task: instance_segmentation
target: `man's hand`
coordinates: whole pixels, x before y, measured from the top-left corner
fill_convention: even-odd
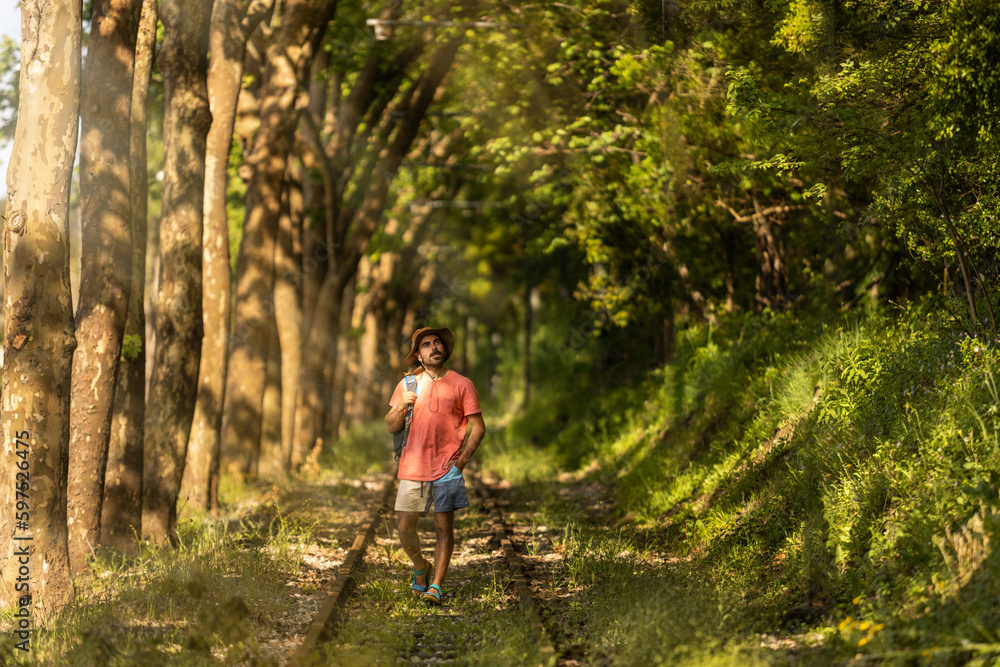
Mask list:
[[[416,393],[409,391],[403,391],[400,400],[397,405],[388,412],[385,417],[385,423],[388,431],[392,434],[396,434],[403,430],[405,423],[405,414],[409,406],[413,405],[416,399]]]

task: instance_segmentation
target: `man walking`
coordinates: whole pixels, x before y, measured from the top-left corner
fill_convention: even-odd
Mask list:
[[[433,604],[441,604],[442,588],[454,546],[454,510],[469,507],[462,472],[484,437],[485,427],[476,390],[469,379],[443,367],[454,349],[454,336],[450,330],[425,327],[414,332],[406,363],[417,380],[413,391],[407,391],[405,377],[395,388],[385,422],[390,433],[397,433],[404,429],[407,406],[413,406],[408,438],[399,461],[399,487],[395,507],[398,514],[398,528],[401,545],[413,564],[412,592],[424,601]],[[424,557],[417,531],[419,517],[433,505],[435,513],[436,544],[433,564]],[[466,437],[468,424],[472,428]]]

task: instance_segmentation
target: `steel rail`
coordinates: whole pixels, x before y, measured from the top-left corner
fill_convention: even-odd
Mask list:
[[[507,534],[501,514],[488,488],[477,473],[471,476],[477,492],[486,507],[493,532],[500,542],[526,619],[531,626],[538,649],[544,661],[549,664],[554,664],[558,658],[556,649],[545,628],[524,573],[524,566]]]
[[[379,502],[357,533],[353,543],[337,572],[334,584],[313,620],[301,644],[294,649],[288,663],[290,667],[324,664],[314,655],[314,651],[321,640],[328,638],[343,619],[342,609],[354,581],[355,569],[363,561],[364,553],[374,537],[380,516],[388,504],[395,486],[395,478],[390,476],[384,484]]]

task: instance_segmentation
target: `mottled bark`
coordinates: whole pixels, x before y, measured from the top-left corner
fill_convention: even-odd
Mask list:
[[[21,0],[22,36],[18,119],[7,178],[8,199],[4,233],[4,357],[0,421],[3,441],[0,476],[6,482],[0,494],[5,510],[0,515],[0,571],[3,581],[0,607],[16,606],[24,592],[32,596],[29,613],[44,624],[73,598],[67,542],[66,500],[70,403],[70,373],[75,340],[69,274],[68,222],[71,178],[77,145],[80,85],[81,11],[79,2],[54,0]],[[20,567],[26,567],[30,591],[16,590]],[[27,547],[27,564],[20,562],[14,551]]]
[[[279,227],[279,237],[276,249],[275,262],[276,278],[274,296],[277,333],[280,343],[281,403],[281,470],[287,470],[291,456],[294,427],[294,413],[301,354],[301,330],[302,320],[301,297],[302,277],[299,270],[301,251],[302,192],[296,179],[289,179]]]
[[[264,397],[262,404],[262,414],[260,448],[258,455],[254,457],[250,474],[255,477],[273,478],[281,476],[286,471],[285,458],[281,450],[281,400],[282,388],[281,349],[274,321],[272,321],[272,330],[269,335],[265,378]]]
[[[383,340],[383,331],[381,325],[381,320],[376,309],[371,307],[366,309],[364,321],[364,333],[359,342],[359,346],[363,362],[361,369],[363,380],[360,384],[361,396],[361,402],[358,410],[361,421],[368,421],[378,416],[377,408],[385,404],[385,397],[377,398],[376,389],[379,385],[378,377],[383,365],[380,352],[379,342]]]
[[[121,358],[115,397],[105,480],[101,525],[101,543],[127,553],[137,553],[141,519],[145,399],[145,324],[144,297],[146,262],[147,216],[147,154],[146,145],[148,96],[158,17],[156,0],[143,0],[141,18],[136,46],[132,93],[130,133],[131,288],[124,335],[132,341]]]
[[[95,4],[87,58],[82,77],[81,104],[80,177],[82,237],[79,304],[76,315],[77,346],[72,367],[68,495],[67,503],[70,563],[74,572],[86,571],[88,558],[99,541],[104,486],[114,398],[131,285],[130,133],[121,130],[130,126],[135,47],[141,8],[141,0],[110,0]]]
[[[409,337],[406,327],[413,319],[413,309],[407,305],[397,302],[394,306],[386,310],[385,340],[387,357],[387,370],[382,374],[379,394],[383,400],[383,405],[386,396],[391,396],[392,388],[398,380],[403,366],[404,356],[409,350]],[[412,334],[412,328],[408,332]]]
[[[203,319],[204,335],[200,362],[197,397],[184,474],[182,495],[193,508],[208,509],[216,507],[218,482],[223,396],[226,383],[230,317],[231,282],[226,205],[227,170],[247,43],[250,34],[269,10],[274,1],[249,3],[245,0],[217,0],[212,15],[209,43],[211,58],[207,79],[208,95],[212,121],[206,144],[203,245]]]
[[[146,257],[147,265],[146,278],[147,286],[144,297],[144,310],[146,318],[144,355],[146,359],[145,396],[149,395],[151,360],[155,358],[156,344],[156,334],[154,326],[156,318],[156,296],[159,292],[161,269],[161,263],[159,243],[161,216],[155,216],[147,222],[147,252]]]
[[[318,294],[330,264],[330,249],[329,240],[332,236],[333,222],[329,197],[332,197],[333,188],[319,130],[320,123],[328,113],[325,107],[327,96],[326,76],[319,76],[329,65],[329,54],[321,48],[313,60],[308,104],[303,113],[305,134],[311,127],[314,131],[313,140],[304,142],[308,149],[302,153],[302,175],[301,179],[303,215],[301,235],[302,250],[301,257],[302,298],[301,303],[302,317],[300,338],[307,331]],[[319,183],[312,175],[317,173],[321,175]]]
[[[268,49],[261,100],[261,123],[252,149],[245,164],[249,176],[246,196],[244,234],[237,265],[236,303],[229,371],[226,386],[222,432],[222,455],[227,466],[238,472],[249,473],[254,452],[259,452],[266,357],[267,319],[273,316],[274,250],[280,212],[281,197],[289,153],[299,113],[295,104],[311,62],[315,39],[332,15],[337,0],[289,0],[273,42]]]
[[[308,453],[327,436],[337,431],[329,430],[334,381],[340,360],[338,353],[338,332],[347,330],[341,318],[350,313],[350,309],[342,310],[346,289],[342,289],[335,295],[328,291],[329,275],[320,294],[312,327],[303,351],[299,390],[296,404],[295,431],[292,464],[293,469],[300,465]],[[304,386],[301,380],[306,377],[310,378],[309,387]],[[337,387],[342,391],[345,385],[342,381]]]
[[[360,258],[357,274],[357,283],[349,328],[339,328],[339,336],[348,338],[347,357],[338,352],[339,365],[343,366],[350,381],[345,384],[335,385],[344,388],[339,392],[334,392],[333,399],[336,403],[338,395],[343,396],[344,406],[344,414],[347,425],[364,421],[364,407],[371,370],[371,360],[366,343],[371,343],[376,332],[368,328],[371,324],[369,318],[377,296],[374,291],[378,289],[376,270],[368,256]],[[348,334],[348,332],[362,332],[360,336]]]
[[[146,412],[146,450],[143,483],[143,532],[156,541],[175,540],[177,503],[196,398],[202,335],[202,235],[206,140],[211,120],[207,96],[207,42],[211,3],[190,3],[179,0],[166,0],[162,6],[164,42],[159,62],[164,76],[165,99],[163,212],[160,226],[161,282],[156,299],[156,328],[157,345],[150,384],[149,403],[156,408]]]
[[[336,363],[336,360],[343,360],[347,358],[352,339],[348,334],[351,324],[352,314],[357,293],[355,280],[352,279],[344,289],[340,323],[337,324],[338,337],[337,342],[337,353],[335,357],[324,371],[324,377],[331,380],[330,386],[347,388],[349,375],[347,363]],[[327,433],[331,440],[343,433],[345,426],[350,422],[344,417],[347,391],[332,392],[329,418],[326,422],[319,425],[320,433]],[[293,468],[299,465],[309,450],[305,448],[305,442],[293,440],[299,451],[293,451]]]

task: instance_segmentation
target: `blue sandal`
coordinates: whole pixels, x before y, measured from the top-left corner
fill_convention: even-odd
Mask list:
[[[435,605],[442,605],[441,598],[443,592],[440,586],[436,584],[430,584],[426,591],[419,597],[423,601]],[[432,590],[430,590],[435,588],[436,592]]]
[[[425,567],[421,570],[413,570],[412,593],[414,596],[419,597],[428,590],[428,587],[417,584],[416,579],[417,577],[426,575],[427,579],[425,581],[429,580],[433,569],[433,564],[425,558]]]

